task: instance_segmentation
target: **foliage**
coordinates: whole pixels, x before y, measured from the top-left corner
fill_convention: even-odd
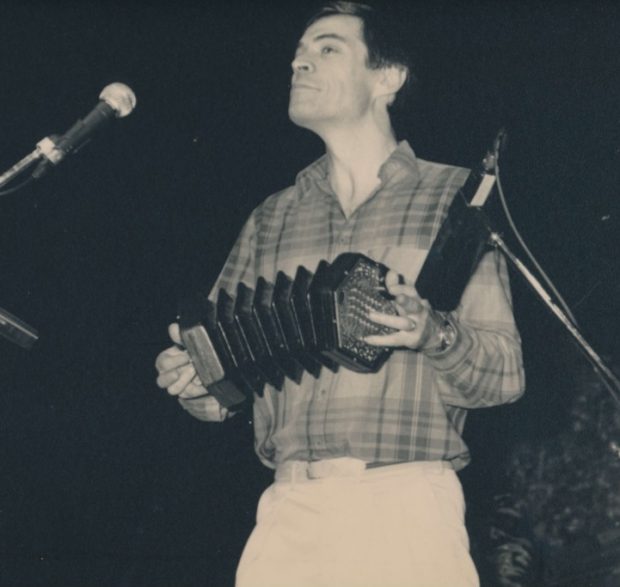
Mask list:
[[[516,587],[530,585],[620,585],[620,406],[594,374],[585,374],[570,409],[570,427],[559,435],[543,442],[522,444],[511,455],[507,468],[510,490],[508,494],[496,496],[486,558],[495,573],[494,584],[503,587]]]

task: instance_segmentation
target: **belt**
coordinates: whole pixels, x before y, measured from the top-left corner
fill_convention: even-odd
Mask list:
[[[405,469],[424,469],[438,471],[446,469],[454,470],[450,463],[443,461],[421,461],[382,465],[368,464],[362,460],[350,457],[339,457],[337,458],[312,461],[287,461],[278,465],[275,474],[275,481],[292,483],[331,478],[359,478],[363,476],[401,471]]]

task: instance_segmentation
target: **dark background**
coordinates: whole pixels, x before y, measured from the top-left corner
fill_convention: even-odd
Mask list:
[[[247,213],[267,195],[293,182],[296,172],[322,153],[318,139],[288,123],[286,112],[290,61],[310,4],[306,2],[101,2],[3,2],[0,7],[0,59],[3,81],[0,102],[0,169],[5,170],[32,150],[40,138],[62,132],[93,107],[103,86],[118,80],[131,86],[139,99],[136,110],[39,181],[0,201],[0,305],[39,329],[40,339],[30,352],[0,339],[0,587],[68,586],[230,586],[238,555],[252,524],[256,501],[270,474],[252,455],[251,427],[243,416],[220,427],[195,421],[155,385],[154,356],[167,345],[166,325],[175,318],[178,295],[213,280]],[[476,165],[500,126],[506,126],[510,139],[502,161],[502,177],[512,213],[524,237],[576,313],[587,339],[612,363],[618,359],[620,107],[620,12],[614,1],[580,2],[385,2],[402,9],[419,81],[415,97],[397,120],[399,137],[409,139],[419,157],[466,166]],[[467,431],[475,460],[463,476],[474,513],[502,483],[501,464],[515,443],[556,434],[565,424],[576,372],[586,363],[557,323],[516,275],[513,282],[517,320],[523,336],[528,380],[528,395],[515,406],[473,412]]]

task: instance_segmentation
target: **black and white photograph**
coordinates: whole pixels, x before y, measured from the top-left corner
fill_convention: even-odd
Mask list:
[[[0,587],[617,587],[620,582],[620,4],[611,0],[358,0],[177,0],[7,0],[0,3],[0,215]]]

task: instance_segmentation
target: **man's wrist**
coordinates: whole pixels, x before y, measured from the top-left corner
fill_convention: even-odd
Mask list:
[[[446,313],[441,316],[442,320],[438,330],[439,343],[435,350],[438,352],[443,352],[449,349],[455,343],[458,334],[456,327],[453,322]]]
[[[422,346],[420,350],[434,354],[438,353],[442,353],[448,350],[455,342],[458,336],[458,332],[453,320],[452,320],[447,312],[441,312],[432,310],[428,318],[433,321],[432,333],[427,341]]]
[[[190,398],[185,398],[179,397],[178,400],[182,407],[197,419],[209,422],[222,422],[234,414],[224,407],[210,394]]]

